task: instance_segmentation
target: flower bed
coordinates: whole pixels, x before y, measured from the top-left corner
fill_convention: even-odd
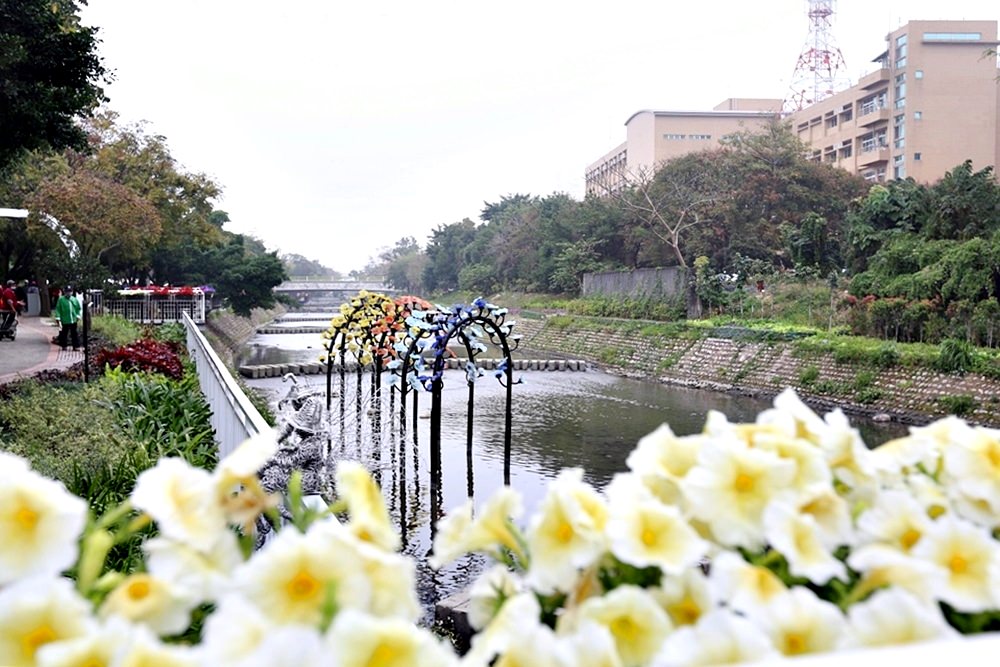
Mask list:
[[[677,438],[666,425],[641,440],[622,472],[602,494],[582,481],[581,470],[566,470],[552,484],[534,516],[522,523],[520,495],[505,487],[474,512],[471,502],[449,513],[438,525],[432,562],[437,567],[469,552],[487,553],[498,561],[471,588],[470,621],[479,630],[462,665],[682,665],[731,663],[848,650],[852,661],[870,659],[869,647],[946,639],[998,629],[1000,612],[1000,433],[947,418],[871,452],[838,411],[819,418],[788,391],[752,424],[734,424],[712,412],[701,434]],[[338,519],[306,509],[293,482],[288,503],[295,521],[255,554],[231,527],[250,525],[261,512],[274,514],[275,500],[262,492],[254,474],[276,449],[272,433],[249,441],[209,473],[169,457],[141,475],[129,503],[88,524],[84,504],[10,454],[0,454],[0,574],[0,664],[150,664],[453,665],[460,659],[433,634],[412,624],[419,615],[412,561],[402,555],[379,489],[359,463],[341,462],[337,469]],[[108,572],[104,560],[110,547],[153,521],[160,534],[144,544],[146,572]],[[985,638],[945,652],[985,662],[998,641]]]

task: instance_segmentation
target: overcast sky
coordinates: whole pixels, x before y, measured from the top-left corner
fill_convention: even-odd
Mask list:
[[[362,267],[369,257],[407,235],[424,244],[435,226],[477,217],[484,204],[514,193],[583,195],[585,166],[625,140],[624,120],[639,109],[708,110],[727,97],[784,97],[808,28],[805,0],[639,0],[571,1],[383,0],[379,2],[327,0],[92,0],[82,13],[84,23],[100,27],[101,53],[116,79],[105,91],[124,122],[148,121],[148,131],[165,136],[172,153],[186,171],[209,174],[224,190],[217,207],[230,213],[229,231],[257,235],[270,249],[314,258],[343,273]],[[883,50],[885,33],[912,19],[1000,19],[998,0],[839,0],[833,31],[853,82],[873,67],[870,61]]]

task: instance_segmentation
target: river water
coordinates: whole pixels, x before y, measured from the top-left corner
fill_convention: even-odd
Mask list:
[[[399,433],[398,399],[385,389],[381,398],[381,424],[372,425],[375,413],[369,375],[362,378],[360,399],[354,374],[347,374],[344,392],[344,421],[340,423],[340,396],[334,399],[333,415],[334,451],[337,456],[361,460],[375,473],[404,543],[403,550],[418,562],[419,592],[428,620],[436,600],[463,589],[484,566],[480,558],[467,558],[435,573],[424,563],[431,549],[433,520],[472,497],[477,506],[503,485],[505,391],[488,371],[475,385],[474,422],[470,468],[466,442],[468,391],[463,370],[445,372],[442,406],[442,477],[432,485],[430,477],[429,420],[422,418],[430,405],[430,394],[420,394],[416,415],[409,404],[405,436]],[[770,401],[623,378],[592,369],[585,372],[530,371],[514,374],[523,381],[513,388],[512,411],[511,486],[522,494],[528,516],[540,501],[547,485],[564,467],[583,467],[585,480],[602,489],[616,473],[626,470],[625,459],[640,438],[667,422],[678,435],[700,432],[709,409],[722,412],[732,421],[753,421],[757,413],[771,406]],[[253,337],[239,360],[240,365],[316,360],[322,351],[319,334],[272,334]],[[853,420],[871,447],[906,431],[899,425]],[[291,387],[279,377],[246,381],[266,393],[273,404]],[[325,387],[325,376],[300,376],[299,382]],[[339,378],[334,377],[334,389],[339,389]]]

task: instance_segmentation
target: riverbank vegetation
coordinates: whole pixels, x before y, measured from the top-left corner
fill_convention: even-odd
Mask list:
[[[87,501],[95,517],[127,499],[139,474],[166,456],[181,457],[193,465],[209,469],[215,466],[216,452],[210,420],[211,412],[201,393],[193,369],[178,350],[184,332],[171,325],[145,329],[123,319],[95,317],[93,327],[97,360],[107,353],[121,362],[117,367],[94,364],[90,382],[82,382],[82,369],[72,368],[65,373],[51,373],[40,378],[22,380],[0,387],[4,400],[0,401],[0,449],[27,459],[36,471],[63,482],[69,491]],[[136,551],[126,544],[117,554],[124,559],[135,558]],[[176,366],[182,370],[178,378],[161,371]],[[148,356],[148,349],[158,349],[155,359]]]

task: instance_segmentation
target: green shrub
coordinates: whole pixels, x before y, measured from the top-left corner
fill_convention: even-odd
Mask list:
[[[150,334],[155,339],[162,342],[172,343],[181,346],[186,345],[186,330],[183,324],[179,322],[167,322],[151,328]]]
[[[91,328],[93,332],[106,338],[117,346],[124,346],[140,338],[142,334],[141,327],[135,323],[118,316],[107,315],[105,316],[96,316],[91,319]]]
[[[853,385],[854,391],[860,391],[868,388],[874,383],[875,375],[870,371],[861,371],[855,378]]]
[[[884,392],[880,389],[876,387],[867,386],[860,389],[855,392],[855,400],[862,404],[870,404],[880,399],[884,396]]]
[[[189,372],[179,381],[158,374],[128,373],[114,369],[103,378],[102,383],[112,386],[116,397],[109,405],[123,430],[134,440],[143,444],[152,460],[167,456],[179,456],[196,466],[208,469],[214,468],[217,456],[210,419],[212,411],[199,390],[197,377]]]
[[[957,339],[947,339],[941,343],[939,355],[935,365],[938,370],[945,372],[965,373],[973,368],[975,364],[975,352],[973,348],[968,342]]]
[[[815,366],[807,366],[800,371],[798,378],[799,384],[807,387],[813,385],[819,377],[819,369]]]
[[[951,414],[961,416],[969,414],[979,407],[979,402],[973,397],[969,395],[947,395],[942,396],[937,399],[938,404],[946,411]]]
[[[574,320],[572,317],[563,315],[550,316],[545,321],[545,327],[548,328],[550,327],[555,329],[564,330],[568,328],[573,324]]]
[[[831,380],[821,380],[816,383],[814,387],[817,392],[827,394],[838,394],[841,390],[841,385],[838,383]]]
[[[900,361],[900,353],[895,344],[888,342],[881,344],[875,354],[874,363],[881,368],[890,368],[899,365]]]

